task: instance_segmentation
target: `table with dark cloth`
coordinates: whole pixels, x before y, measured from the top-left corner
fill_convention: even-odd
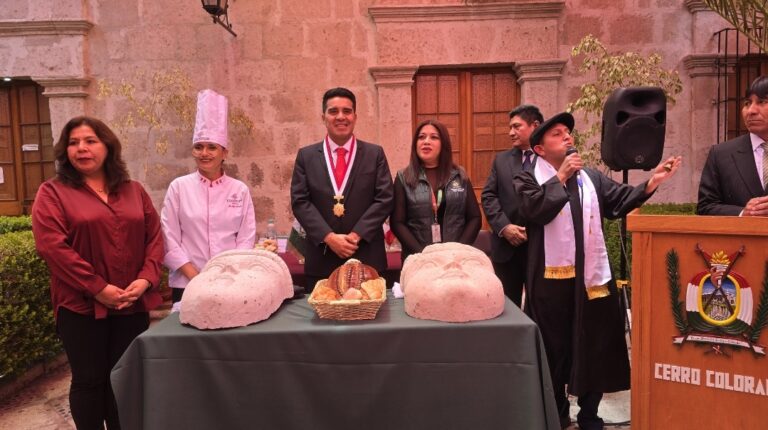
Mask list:
[[[203,331],[179,324],[178,314],[172,314],[136,338],[114,368],[111,377],[123,429],[527,429],[560,429],[541,337],[535,324],[507,299],[503,315],[492,320],[458,324],[414,319],[405,314],[403,301],[389,296],[375,320],[346,322],[319,319],[304,298],[286,302],[270,319],[250,326],[225,330]]]

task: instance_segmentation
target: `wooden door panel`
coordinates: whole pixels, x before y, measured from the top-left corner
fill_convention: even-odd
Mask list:
[[[41,154],[42,160],[49,161],[54,161],[54,152],[53,148],[54,144],[50,124],[46,126],[41,126]],[[45,109],[46,113],[49,110]]]
[[[21,125],[22,147],[22,158],[25,163],[30,162],[40,162],[40,138],[38,125]]]
[[[0,87],[0,126],[11,126],[10,103],[10,88],[4,88]]]
[[[416,93],[418,94],[415,105],[417,115],[434,115],[437,111],[438,96],[437,85],[437,75],[424,75],[417,77],[415,84]]]
[[[437,116],[438,121],[444,124],[448,130],[448,131],[452,144],[454,150],[457,150],[459,145],[460,139],[460,117],[458,113],[454,114],[442,114]]]
[[[0,126],[0,163],[12,163],[14,159],[14,153],[12,143],[11,132],[11,128],[9,125],[8,127]]]
[[[451,113],[459,114],[460,108],[459,76],[457,75],[448,75],[438,77],[438,109],[440,114]]]
[[[474,186],[481,188],[484,186],[491,168],[492,162],[496,153],[492,151],[483,151],[481,152],[475,152],[473,159],[473,177],[471,178]]]
[[[494,149],[497,153],[511,148],[511,142],[509,138],[509,119],[508,110],[506,112],[494,114]]]
[[[8,84],[0,83],[0,166],[3,170],[4,183],[0,184],[0,215],[16,215],[29,210],[37,190],[43,181],[55,175],[52,133],[50,127],[50,114],[47,98],[42,95],[43,88],[28,80],[15,80]]]
[[[25,200],[32,201],[38,188],[43,182],[42,173],[42,169],[40,165],[36,163],[32,165],[25,165],[25,182],[24,184],[25,192],[24,196]]]
[[[18,195],[16,185],[16,173],[15,166],[11,163],[6,164],[0,164],[0,166],[3,170],[4,183],[0,183],[0,201],[18,201]]]
[[[38,114],[37,101],[38,97],[37,86],[22,86],[18,88],[19,96],[19,108],[20,122],[22,125],[33,124],[37,124],[39,120]]]
[[[495,84],[494,87],[494,111],[499,112],[509,112],[516,106],[519,104],[519,97],[518,95],[516,78],[510,73],[498,73],[494,75]]]
[[[493,75],[489,74],[472,75],[472,104],[474,112],[493,112],[494,96]]]
[[[473,115],[474,120],[473,123],[473,136],[474,144],[472,149],[473,151],[484,150],[492,150],[494,146],[494,115],[491,113],[477,113]]]

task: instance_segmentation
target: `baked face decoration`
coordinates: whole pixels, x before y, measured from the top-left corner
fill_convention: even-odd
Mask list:
[[[207,263],[198,276],[192,279],[187,286],[181,302],[180,321],[200,329],[214,329],[246,326],[269,318],[280,306],[284,300],[293,297],[292,280],[287,266],[279,256],[272,252],[261,250],[231,250],[218,254]]]
[[[501,281],[496,277],[490,259],[481,251],[469,245],[449,242],[429,245],[420,253],[409,256],[405,261],[402,268],[400,282],[404,295],[406,313],[414,318],[453,322],[464,322],[496,318],[503,312],[505,300]]]

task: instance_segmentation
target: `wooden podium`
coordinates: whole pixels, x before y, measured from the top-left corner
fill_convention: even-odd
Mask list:
[[[768,355],[768,292],[764,292],[768,254],[768,218],[642,215],[634,213],[627,217],[628,230],[632,232],[632,358],[631,429],[768,429]]]

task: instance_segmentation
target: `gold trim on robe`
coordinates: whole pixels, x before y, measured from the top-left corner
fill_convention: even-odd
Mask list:
[[[568,279],[575,278],[575,265],[568,265],[566,266],[546,266],[544,270],[544,279]]]
[[[588,300],[592,300],[594,299],[606,297],[610,295],[610,292],[607,284],[603,284],[605,285],[591,286],[586,288]]]

